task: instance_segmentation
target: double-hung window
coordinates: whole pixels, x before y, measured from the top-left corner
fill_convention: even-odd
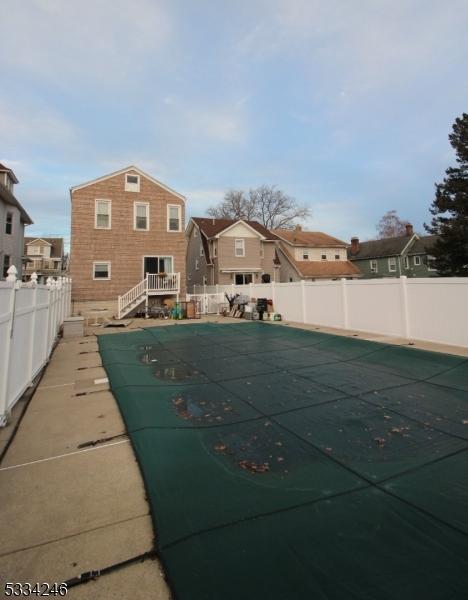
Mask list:
[[[177,205],[167,205],[167,230],[171,232],[181,232],[181,206]]]
[[[238,257],[244,257],[245,255],[245,240],[243,239],[235,239],[235,256]]]
[[[370,260],[370,271],[373,273],[377,273],[378,269],[377,265],[377,261],[375,260]]]
[[[106,200],[96,199],[95,204],[95,228],[100,229],[111,229],[111,200]]]
[[[309,260],[309,254],[308,250],[304,250],[303,253],[303,260]]]
[[[420,266],[421,264],[421,257],[419,256],[414,256],[414,265],[416,266]]]
[[[93,280],[111,280],[111,263],[106,261],[100,262],[93,262]]]
[[[5,278],[6,279],[8,275],[8,270],[10,266],[10,256],[8,255],[4,255],[3,264],[3,278]]]
[[[436,264],[436,260],[434,256],[427,255],[427,263],[428,271],[435,272],[437,271]]]
[[[149,204],[141,202],[134,202],[134,230],[147,231],[149,230]]]
[[[6,213],[5,232],[7,234],[12,234],[13,217],[13,213],[12,212],[8,212]]]
[[[396,272],[396,258],[394,257],[392,257],[388,259],[388,266],[389,272]]]

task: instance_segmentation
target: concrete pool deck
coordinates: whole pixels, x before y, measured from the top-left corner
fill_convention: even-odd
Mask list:
[[[149,321],[134,319],[129,328],[116,329],[97,327],[88,328],[86,337],[62,339],[57,346],[0,466],[0,532],[3,544],[0,550],[0,567],[2,590],[5,582],[59,582],[70,579],[88,571],[99,570],[153,550],[153,530],[141,476],[116,403],[107,383],[98,381],[106,378],[99,354],[95,334],[115,335],[134,329],[169,325],[167,321]],[[158,561],[148,559],[102,576],[91,582],[70,589],[69,596],[73,598],[94,598],[121,597],[167,599],[170,595]],[[319,328],[320,331],[407,346],[408,340],[368,335],[362,333]],[[416,342],[412,347],[467,356],[468,349]],[[5,445],[15,425],[14,421],[0,432],[2,441]],[[211,317],[192,322],[241,322],[237,319]],[[318,330],[313,326],[283,322],[270,325],[297,327]],[[93,446],[78,447],[95,440],[104,440]]]

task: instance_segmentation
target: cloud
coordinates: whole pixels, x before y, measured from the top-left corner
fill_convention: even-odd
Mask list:
[[[0,65],[28,72],[42,81],[50,81],[54,87],[74,85],[77,94],[86,82],[102,85],[118,83],[142,73],[141,64],[149,62],[156,64],[161,52],[171,38],[172,24],[161,3],[151,0],[134,0],[130,2],[123,0],[87,0],[67,2],[60,0],[30,0],[26,2],[9,2],[8,17],[0,20]]]

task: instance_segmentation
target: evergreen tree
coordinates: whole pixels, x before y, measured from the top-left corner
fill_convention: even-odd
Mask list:
[[[464,114],[455,120],[453,131],[449,136],[450,142],[456,153],[457,166],[448,168],[443,182],[436,185],[436,194],[430,210],[433,217],[430,225],[425,225],[426,230],[439,236],[432,252],[435,258],[435,265],[440,275],[447,276],[468,276],[468,114]]]

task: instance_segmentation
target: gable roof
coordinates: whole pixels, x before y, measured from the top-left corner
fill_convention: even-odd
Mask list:
[[[24,237],[24,243],[25,247],[29,245],[38,240],[44,241],[51,246],[51,252],[50,254],[51,258],[62,258],[63,254],[63,238],[50,238]]]
[[[281,251],[286,258],[300,276],[304,278],[337,278],[363,276],[359,268],[348,260],[342,261],[299,261],[295,260],[288,250],[283,246],[281,246]]]
[[[9,168],[0,163],[0,172],[6,172],[8,173],[15,184],[19,183],[18,179],[17,178],[12,169]]]
[[[197,225],[202,233],[208,238],[214,237],[231,227],[237,223],[243,223],[248,225],[267,240],[270,241],[274,241],[278,239],[276,235],[271,232],[262,225],[256,221],[251,221],[239,219],[217,219],[206,217],[192,217],[192,221]]]
[[[0,183],[0,199],[6,203],[16,207],[20,213],[21,221],[26,224],[33,224],[32,220],[26,211],[21,204],[11,192],[7,188],[7,187]]]
[[[81,184],[74,186],[70,188],[70,195],[72,196],[74,191],[78,190],[111,178],[125,173],[130,171],[134,171],[141,176],[147,179],[169,192],[176,196],[185,202],[186,198],[182,195],[153,177],[143,171],[134,165],[130,165],[130,166],[97,178]]]
[[[439,237],[438,235],[430,235],[428,236],[422,236],[417,239],[412,246],[408,252],[408,255],[426,254],[430,252],[434,247]]]
[[[351,251],[351,247],[348,247],[348,259],[352,260],[359,259],[372,259],[384,257],[401,255],[405,248],[415,239],[419,237],[415,234],[409,238],[407,235],[397,237],[385,238],[363,242],[359,242],[359,247],[358,252],[353,254]]]
[[[294,229],[290,230],[286,229],[276,229],[272,231],[280,238],[289,244],[296,246],[321,247],[341,247],[346,248],[348,244],[345,242],[322,232],[317,232],[303,231],[300,229]]]

